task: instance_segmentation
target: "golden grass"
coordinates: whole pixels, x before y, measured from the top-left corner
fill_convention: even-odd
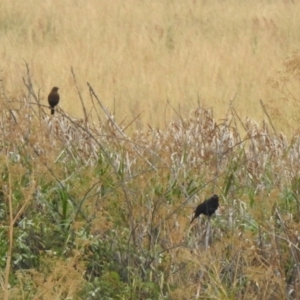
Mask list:
[[[8,95],[13,99],[25,91],[21,76],[25,74],[24,59],[31,68],[36,85],[40,87],[44,105],[51,87],[56,85],[60,87],[61,99],[60,106],[67,112],[76,116],[82,116],[80,104],[70,68],[74,68],[78,84],[87,107],[91,108],[86,81],[91,83],[103,102],[114,115],[118,123],[125,119],[125,125],[141,113],[134,125],[138,127],[148,125],[162,127],[177,116],[173,108],[183,116],[199,104],[214,108],[214,114],[217,118],[223,117],[230,101],[235,98],[233,105],[241,116],[248,116],[260,119],[263,113],[258,100],[276,101],[277,107],[281,110],[280,94],[268,83],[269,79],[279,79],[277,72],[282,70],[284,61],[300,44],[298,12],[300,8],[300,3],[289,1],[192,1],[140,1],[136,0],[120,1],[76,1],[70,0],[37,2],[32,0],[24,2],[13,0],[3,0],[0,4],[0,60],[1,78],[5,83]],[[292,103],[284,102],[285,115],[289,116],[294,109]],[[298,95],[298,86],[294,84],[291,91],[294,95]]]

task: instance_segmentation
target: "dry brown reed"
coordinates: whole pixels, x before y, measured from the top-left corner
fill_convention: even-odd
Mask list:
[[[133,267],[144,281],[153,280],[159,284],[161,295],[169,293],[170,299],[214,298],[219,299],[234,297],[240,299],[258,298],[271,299],[296,299],[299,294],[299,233],[297,227],[299,220],[294,214],[299,212],[299,175],[300,136],[296,135],[289,141],[283,133],[276,133],[265,120],[260,124],[250,118],[242,119],[233,108],[221,122],[216,121],[212,111],[199,108],[192,111],[189,117],[170,123],[164,130],[151,128],[146,132],[138,131],[131,136],[126,134],[123,126],[117,123],[107,109],[94,120],[90,115],[85,120],[73,118],[60,108],[54,118],[48,115],[48,108],[41,105],[35,93],[29,90],[29,96],[19,100],[18,105],[2,99],[3,108],[1,121],[2,145],[1,156],[8,161],[11,180],[3,190],[7,202],[11,204],[10,211],[19,218],[28,212],[27,208],[38,213],[46,210],[31,197],[33,185],[37,195],[42,188],[42,182],[55,181],[62,190],[71,185],[68,195],[75,208],[72,217],[71,227],[77,232],[89,224],[93,236],[109,241],[109,232],[118,231],[120,237],[126,233],[127,247],[136,253],[146,253],[145,257],[121,253],[115,258],[120,265]],[[67,264],[68,272],[73,275],[68,278],[58,267],[60,263],[51,265],[52,275],[45,273],[44,285],[37,282],[42,270],[31,272],[32,280],[37,286],[36,295],[72,296],[79,292],[86,279],[82,277],[82,283],[73,285],[79,280],[78,270]],[[189,229],[189,221],[200,192],[207,195],[213,192],[221,194],[221,207],[211,226],[210,247],[205,251],[204,244],[205,228],[203,221]],[[29,161],[33,184],[23,186],[24,200],[15,205],[9,193],[28,171]],[[85,249],[90,248],[92,242],[76,239],[76,262],[87,272]],[[291,196],[295,204],[283,204],[287,188],[291,190]],[[3,289],[8,296],[8,275],[12,272],[7,265]],[[29,276],[19,273],[20,288]],[[100,101],[90,84],[90,92],[96,103]],[[6,224],[12,229],[15,222],[11,218]],[[104,192],[103,188],[108,189],[107,182],[111,182],[111,191]],[[8,254],[13,255],[14,250],[10,246]],[[95,175],[98,168],[104,175]],[[14,239],[13,229],[8,237]],[[72,282],[67,290],[65,283]],[[109,167],[110,172],[105,173],[104,169]],[[68,256],[75,259],[71,251]],[[238,127],[245,129],[242,134]],[[49,202],[54,197],[49,195]]]

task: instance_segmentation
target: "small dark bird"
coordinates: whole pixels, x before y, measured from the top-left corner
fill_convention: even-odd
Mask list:
[[[48,96],[48,102],[51,108],[51,115],[54,115],[55,110],[54,109],[55,106],[59,103],[60,97],[58,93],[59,88],[57,87],[53,87],[49,95]]]
[[[217,195],[213,195],[212,197],[206,200],[202,203],[198,205],[194,212],[194,215],[192,219],[190,224],[198,217],[202,214],[206,215],[210,217],[213,213],[214,214],[217,209],[219,205],[219,198]]]

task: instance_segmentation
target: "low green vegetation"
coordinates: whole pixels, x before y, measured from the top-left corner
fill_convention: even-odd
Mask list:
[[[100,114],[101,104],[93,88],[88,86],[99,119],[90,119],[87,112],[84,119],[74,119],[59,109],[53,117],[49,116],[49,108],[41,105],[39,97],[30,88],[27,98],[20,100],[18,107],[3,95],[1,116],[0,187],[0,237],[1,299],[8,299],[179,299],[300,299],[300,252],[299,247],[300,193],[300,135],[295,135],[290,141],[281,133],[277,133],[269,117],[261,125],[250,119],[242,120],[235,110],[228,110],[222,121],[217,122],[211,111],[200,108],[193,110],[189,117],[169,124],[165,129],[151,129],[128,136],[122,124],[118,124],[106,110]],[[220,198],[219,209],[209,222],[205,215],[189,226],[194,207],[215,192]],[[26,87],[33,87],[29,78]]]

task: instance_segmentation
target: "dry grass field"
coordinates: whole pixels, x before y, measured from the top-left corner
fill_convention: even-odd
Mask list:
[[[300,300],[300,177],[299,90],[300,68],[299,3],[295,1],[138,1],[68,0],[44,2],[4,0],[0,2],[0,299],[69,300],[166,300],[220,299],[263,300]],[[220,207],[210,219],[203,215],[190,224],[195,206],[213,194],[220,195]],[[53,86],[60,86],[61,101],[54,115],[50,115],[47,96]]]
[[[33,0],[22,2],[14,0],[3,0],[0,4],[0,62],[1,78],[9,95],[14,99],[19,99],[24,91],[22,77],[25,73],[24,59],[31,68],[34,82],[40,89],[40,96],[46,105],[46,97],[52,86],[59,86],[62,98],[60,106],[68,113],[78,117],[83,116],[72,74],[70,70],[73,67],[77,82],[87,107],[92,108],[86,82],[91,83],[104,104],[118,121],[128,125],[135,118],[131,128],[145,128],[145,125],[164,127],[172,120],[178,119],[178,113],[183,117],[188,115],[190,110],[198,107],[213,108],[217,118],[223,118],[232,99],[234,107],[242,117],[246,116],[261,120],[264,114],[259,103],[260,98],[265,103],[272,102],[283,114],[282,95],[272,87],[269,80],[280,80],[286,59],[296,50],[300,48],[299,20],[300,3],[296,1],[171,1],[167,0],[143,1],[138,0],[116,1],[93,0],[89,1],[71,0],[37,2]],[[293,104],[285,100],[284,105],[284,116],[291,116],[294,111]],[[298,95],[300,87],[292,83],[291,91],[294,95]]]

